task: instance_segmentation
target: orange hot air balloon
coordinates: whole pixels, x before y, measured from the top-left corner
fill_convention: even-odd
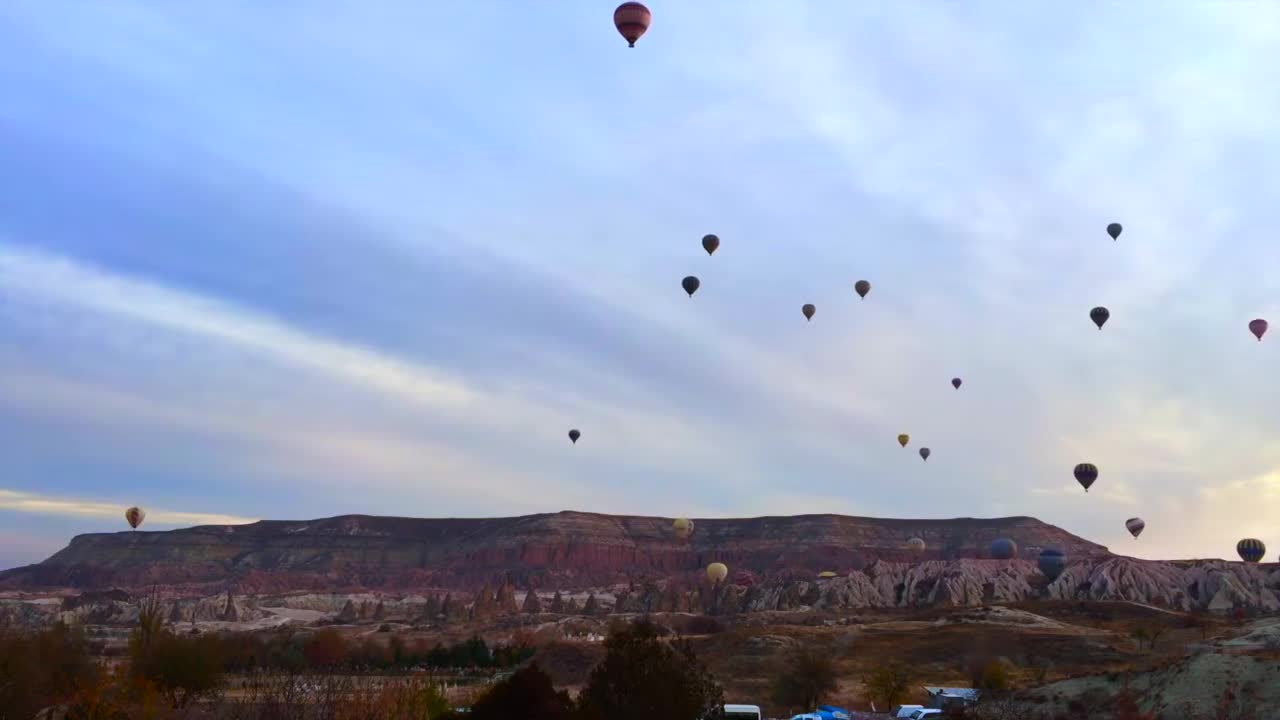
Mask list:
[[[613,16],[616,29],[628,42],[630,47],[634,47],[636,41],[648,30],[651,20],[651,12],[646,6],[639,2],[632,1],[623,3],[616,8]]]
[[[143,510],[137,507],[129,507],[124,514],[126,520],[132,529],[135,529],[144,521],[146,514]]]

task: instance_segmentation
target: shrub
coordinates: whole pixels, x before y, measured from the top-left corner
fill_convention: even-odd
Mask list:
[[[668,720],[699,720],[717,715],[723,703],[723,691],[698,660],[687,643],[670,644],[659,638],[657,628],[647,620],[614,633],[605,641],[606,657],[591,673],[588,683],[579,696],[580,720],[649,720],[653,718]]]
[[[802,647],[790,654],[781,671],[774,679],[771,688],[771,696],[775,703],[790,708],[798,707],[807,710],[817,706],[823,697],[835,691],[837,687],[837,677],[834,661],[829,655],[817,649],[806,647]]]

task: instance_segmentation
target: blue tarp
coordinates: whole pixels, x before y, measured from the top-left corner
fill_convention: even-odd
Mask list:
[[[833,706],[819,706],[816,710],[815,714],[823,720],[848,720],[850,717],[850,712],[845,709]]]

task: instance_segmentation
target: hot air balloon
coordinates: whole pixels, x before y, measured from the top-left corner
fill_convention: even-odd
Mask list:
[[[960,377],[952,378],[951,383],[953,387],[958,390],[962,386],[962,381]]]
[[[1017,546],[1015,542],[1010,539],[1005,538],[1001,538],[992,542],[990,546],[990,556],[995,559],[1005,560],[1013,558],[1017,553]]]
[[[756,579],[752,573],[745,571],[740,571],[734,574],[733,584],[740,587],[750,587],[755,585]]]
[[[836,572],[830,571],[823,571],[818,574],[818,578],[823,579],[828,579],[835,578],[838,576]]]
[[[700,288],[700,280],[695,276],[687,276],[682,281],[682,286],[683,288],[690,298]]]
[[[1123,230],[1121,224],[1112,222],[1106,228],[1108,234],[1115,240],[1117,240]]]
[[[924,540],[918,537],[913,537],[907,541],[906,546],[913,554],[920,555],[926,548],[926,544]]]
[[[1092,484],[1095,482],[1098,476],[1098,468],[1094,465],[1090,463],[1081,463],[1074,467],[1074,476],[1078,483],[1083,486],[1087,493]]]
[[[900,434],[896,437],[900,445],[900,446],[905,448],[909,441],[909,434]]]
[[[816,311],[816,307],[812,304],[806,304],[802,306],[802,312],[807,320],[811,320],[814,315]]]
[[[1266,320],[1259,318],[1249,322],[1248,326],[1251,333],[1256,337],[1258,341],[1261,341],[1263,336],[1267,331],[1268,327],[1268,323]]]
[[[1067,562],[1066,554],[1060,549],[1056,548],[1045,548],[1040,553],[1038,557],[1038,565],[1040,570],[1051,582],[1057,579],[1065,569]]]
[[[719,238],[714,234],[707,234],[702,239],[702,245],[705,251],[711,256],[718,248],[720,244]]]
[[[1127,520],[1125,524],[1126,528],[1136,540],[1145,528],[1145,522],[1140,518],[1135,517]]]
[[[1103,326],[1108,320],[1110,316],[1109,310],[1104,307],[1100,306],[1093,308],[1090,312],[1090,317],[1097,326],[1100,331]]]
[[[651,13],[647,7],[641,3],[632,1],[623,3],[616,8],[614,14],[614,23],[618,31],[628,42],[630,47],[634,47],[636,42],[647,30],[651,21]]]
[[[575,444],[581,436],[580,431],[576,429],[572,429],[568,432],[568,436],[573,444]]]
[[[866,280],[858,280],[854,286],[855,291],[861,298],[865,298],[871,289],[871,284]]]
[[[687,540],[692,534],[694,530],[694,522],[686,518],[678,518],[673,523],[673,532],[677,540]]]
[[[927,447],[923,447],[919,449],[919,454],[925,462],[927,460],[931,453],[930,449]]]
[[[125,511],[124,516],[126,520],[132,529],[136,529],[144,521],[146,514],[143,510],[137,507],[130,507]]]
[[[1239,541],[1236,548],[1239,555],[1245,562],[1254,563],[1259,563],[1265,555],[1266,551],[1265,544],[1260,540],[1251,538],[1247,538]]]
[[[728,569],[725,564],[718,562],[713,562],[707,566],[706,571],[708,577],[713,584],[723,581],[728,576]]]

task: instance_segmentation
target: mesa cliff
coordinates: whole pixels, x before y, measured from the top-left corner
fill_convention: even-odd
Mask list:
[[[1019,544],[1021,558],[1033,561],[1041,546],[1063,547],[1072,558],[1109,556],[1107,549],[1032,518],[902,520],[826,515],[695,520],[697,530],[687,543],[673,538],[671,518],[619,516],[577,512],[560,513],[488,519],[422,519],[350,515],[310,521],[263,521],[247,525],[207,526],[160,532],[141,531],[79,535],[64,549],[39,564],[0,573],[0,589],[141,587],[150,585],[234,588],[248,592],[278,592],[296,590],[449,588],[467,591],[508,582],[523,587],[572,589],[699,574],[709,562],[719,561],[763,581],[810,577],[826,570],[843,575],[877,562],[946,561],[983,558],[993,539],[1006,536]],[[903,546],[911,537],[924,538],[928,549],[916,559]]]

